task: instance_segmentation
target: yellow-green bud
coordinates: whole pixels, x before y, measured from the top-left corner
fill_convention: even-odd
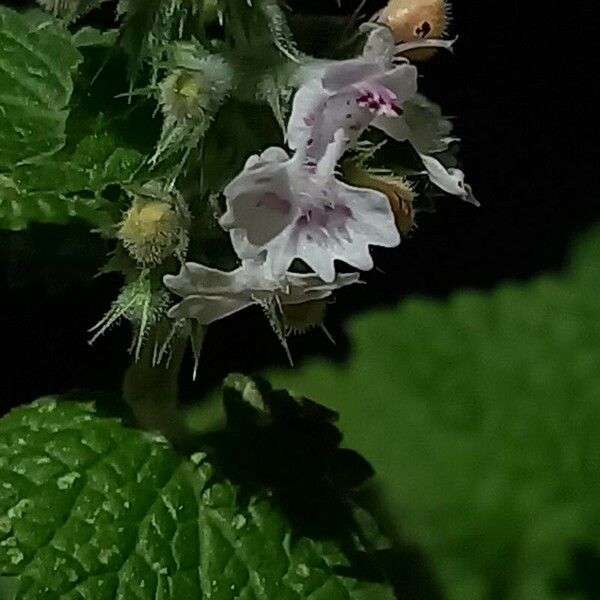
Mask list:
[[[187,211],[174,203],[166,200],[141,197],[134,197],[131,207],[126,213],[119,229],[118,236],[129,253],[137,262],[144,266],[151,266],[158,265],[170,256],[177,256],[182,257],[187,248],[188,242],[187,226],[188,222]]]
[[[187,119],[194,119],[200,121],[204,118],[205,102],[203,95],[202,75],[198,72],[190,71],[182,69],[178,69],[166,77],[160,84],[161,103],[163,107],[164,112],[173,116],[179,121]]]

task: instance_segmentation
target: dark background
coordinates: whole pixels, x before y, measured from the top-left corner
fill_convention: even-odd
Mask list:
[[[318,331],[290,342],[297,361],[325,352],[343,361],[349,350],[342,326],[347,316],[375,305],[392,305],[407,296],[417,294],[443,298],[460,288],[488,289],[505,280],[527,280],[537,274],[559,270],[565,264],[572,239],[600,217],[600,206],[592,155],[597,123],[590,110],[593,77],[590,25],[598,10],[591,0],[552,10],[548,4],[518,1],[455,1],[453,31],[460,34],[454,57],[441,56],[423,70],[422,90],[444,105],[446,114],[457,116],[456,127],[462,139],[463,166],[482,206],[478,209],[451,198],[441,201],[435,214],[421,216],[418,233],[395,250],[374,252],[380,269],[364,276],[370,284],[340,293],[327,323],[339,342],[333,348]],[[90,348],[87,329],[100,318],[116,295],[120,282],[116,276],[94,277],[108,248],[102,241],[79,235],[77,227],[35,227],[27,233],[4,232],[0,233],[0,281],[1,291],[0,332],[3,350],[0,412],[44,394],[79,388],[117,390],[128,361],[129,336],[126,325],[115,329]],[[184,369],[182,381],[188,395],[197,396],[231,370],[251,372],[286,359],[259,310],[252,310],[214,325],[205,339],[198,384],[190,383],[191,369]],[[301,1],[290,4],[330,13],[339,11],[334,0]],[[342,0],[346,11],[357,4]],[[108,18],[105,12],[94,15],[99,20]],[[3,2],[22,7],[24,2]],[[372,9],[385,3],[371,2]]]

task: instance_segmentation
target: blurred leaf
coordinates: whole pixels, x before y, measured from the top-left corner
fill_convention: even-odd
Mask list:
[[[0,5],[0,149],[0,169],[9,169],[18,163],[54,153],[65,144],[65,125],[68,114],[67,107],[73,88],[72,75],[82,57],[73,44],[70,33],[48,16],[38,11],[21,14]]]
[[[214,457],[198,451],[188,461],[175,453],[162,438],[124,428],[118,420],[99,417],[91,405],[46,398],[11,412],[0,423],[0,573],[19,576],[20,586],[17,598],[148,599],[212,598],[346,600],[385,600],[393,597],[388,586],[369,577],[352,562],[363,553],[354,531],[346,531],[345,545],[329,535],[304,536],[278,508],[271,489],[260,487],[252,489],[231,484],[211,462]],[[240,416],[246,406],[252,413],[261,402],[247,404],[248,393],[260,394],[251,381],[237,379],[228,383],[228,411]],[[307,407],[310,421],[318,423],[324,410]],[[335,523],[337,514],[323,514],[323,518]]]
[[[271,381],[314,397],[341,412],[341,427],[350,443],[374,465],[399,535],[422,549],[450,600],[538,600],[562,597],[557,581],[574,568],[571,562],[574,550],[582,546],[600,550],[600,298],[600,228],[594,229],[578,247],[570,274],[543,277],[529,284],[505,284],[491,293],[459,292],[447,302],[413,298],[403,302],[399,307],[360,316],[349,325],[354,350],[349,363],[340,365],[315,360],[296,370],[276,371]]]
[[[8,577],[0,577],[0,600],[14,600],[17,590],[18,582],[16,578]]]

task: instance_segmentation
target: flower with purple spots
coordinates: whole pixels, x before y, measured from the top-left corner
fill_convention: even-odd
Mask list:
[[[308,161],[319,161],[338,128],[344,130],[348,143],[354,143],[369,126],[379,128],[395,140],[410,142],[417,152],[432,183],[446,192],[474,202],[470,189],[464,182],[464,174],[458,169],[446,169],[439,160],[427,152],[420,141],[418,131],[420,124],[414,120],[414,111],[407,110],[417,95],[417,69],[397,54],[417,47],[404,44],[396,46],[391,31],[386,27],[373,24],[361,57],[313,65],[304,69],[304,81],[295,96],[287,133],[289,148],[296,149],[306,145]],[[442,40],[423,40],[430,45],[434,42],[440,47],[450,48],[453,42]]]
[[[240,257],[264,256],[265,267],[270,277],[276,280],[287,272],[296,258],[302,260],[325,282],[334,282],[336,274],[334,262],[340,260],[358,269],[369,270],[374,266],[369,251],[369,245],[393,247],[399,244],[400,239],[386,195],[373,190],[357,188],[336,180],[334,169],[346,145],[345,131],[340,127],[322,155],[307,168],[307,148],[300,148],[291,159],[282,149],[269,149],[260,156],[251,157],[242,172],[225,189],[227,209],[220,222],[226,230],[231,230],[235,249]]]

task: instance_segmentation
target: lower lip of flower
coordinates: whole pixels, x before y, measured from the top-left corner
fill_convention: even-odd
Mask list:
[[[349,220],[354,219],[352,211],[349,207],[341,204],[333,205],[327,204],[322,206],[314,206],[307,209],[303,213],[296,221],[296,225],[302,233],[305,233],[308,241],[325,241],[330,238],[338,235],[345,238],[350,237],[346,226]]]

